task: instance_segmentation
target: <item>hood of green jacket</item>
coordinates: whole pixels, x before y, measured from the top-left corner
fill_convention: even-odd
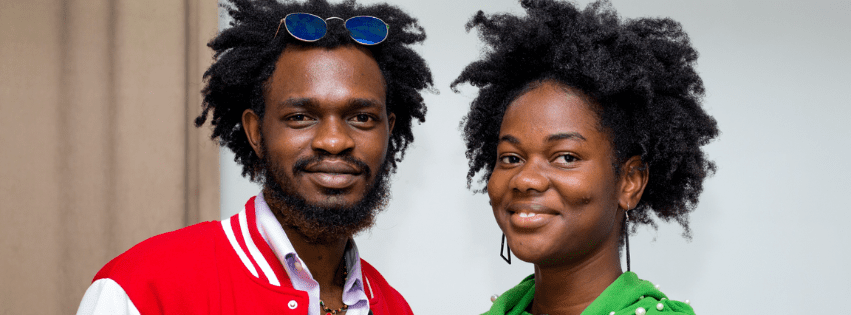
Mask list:
[[[617,315],[635,315],[638,308],[643,308],[647,314],[695,315],[694,310],[686,303],[670,300],[649,281],[639,279],[634,272],[625,272],[610,285],[583,311],[581,315],[609,315],[613,313]],[[490,310],[482,315],[532,315],[525,311],[534,298],[534,275],[530,275],[513,288],[507,291],[495,300]]]

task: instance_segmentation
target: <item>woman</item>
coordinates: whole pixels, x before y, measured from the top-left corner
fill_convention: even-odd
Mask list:
[[[655,225],[650,213],[665,221],[677,220],[689,238],[688,214],[695,209],[704,179],[714,171],[714,165],[704,157],[701,147],[718,134],[716,121],[700,107],[704,87],[694,68],[697,55],[679,24],[669,19],[620,20],[607,1],[595,2],[582,11],[573,4],[551,0],[521,0],[528,14],[522,17],[505,14],[487,15],[480,11],[466,26],[478,29],[489,49],[483,59],[470,64],[452,84],[468,83],[481,88],[463,125],[469,161],[468,184],[481,171],[497,222],[510,249],[520,259],[535,264],[534,274],[495,300],[488,314],[652,314],[656,313],[695,314],[687,303],[668,300],[656,287],[629,271],[628,232],[643,224]],[[620,248],[627,246],[627,273],[620,266]]]

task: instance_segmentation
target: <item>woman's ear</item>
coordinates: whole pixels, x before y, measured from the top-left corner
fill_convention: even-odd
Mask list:
[[[254,151],[258,157],[263,158],[262,153],[262,149],[260,143],[261,142],[260,119],[258,115],[254,111],[250,109],[246,109],[242,115],[242,124],[244,128],[248,141],[252,147]]]
[[[619,182],[619,205],[621,209],[630,210],[637,205],[641,198],[649,177],[649,167],[641,160],[640,156],[636,155],[628,159],[621,167],[621,172]]]

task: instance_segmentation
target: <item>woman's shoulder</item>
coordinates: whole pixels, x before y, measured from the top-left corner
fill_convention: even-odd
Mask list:
[[[530,275],[522,280],[519,284],[500,295],[493,301],[493,304],[489,310],[481,315],[503,315],[511,313],[514,314],[522,314],[522,310],[525,310],[532,300],[534,296],[534,275]]]
[[[695,315],[694,311],[688,303],[671,300],[654,285],[649,281],[640,279],[634,272],[625,272],[603,292],[582,314],[587,315],[595,314],[608,315],[619,315],[670,314]]]

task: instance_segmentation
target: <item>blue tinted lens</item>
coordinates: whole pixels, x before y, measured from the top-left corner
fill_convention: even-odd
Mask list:
[[[352,38],[359,43],[367,45],[377,44],[385,40],[388,34],[388,29],[386,24],[378,18],[365,16],[354,17],[347,20],[345,24],[346,28],[350,31]]]
[[[302,13],[294,13],[286,16],[285,21],[286,28],[291,35],[303,41],[315,41],[321,38],[326,34],[327,28],[325,21],[318,17],[310,14]]]

